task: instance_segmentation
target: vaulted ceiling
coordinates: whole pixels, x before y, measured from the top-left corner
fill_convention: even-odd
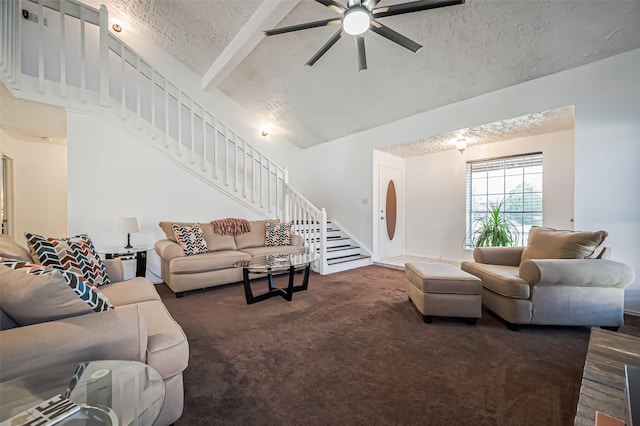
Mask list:
[[[468,0],[465,4],[379,19],[382,23],[423,45],[416,54],[370,32],[364,34],[369,69],[358,72],[353,36],[346,35],[312,67],[304,65],[337,30],[335,25],[268,37],[260,36],[254,48],[215,81],[216,87],[301,147],[308,147],[381,125],[411,115],[585,64],[640,47],[640,0]],[[266,6],[261,0],[104,0],[112,15],[122,17],[133,28],[146,34],[159,45],[203,77],[203,86],[212,86],[207,75],[211,66],[225,56],[241,38],[277,26],[291,25],[337,16],[335,12],[313,0],[263,0],[281,3],[287,12],[281,21],[258,16]],[[381,0],[379,6],[403,3],[399,0]]]

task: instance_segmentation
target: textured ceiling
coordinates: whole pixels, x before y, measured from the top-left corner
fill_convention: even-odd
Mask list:
[[[466,4],[379,19],[382,23],[423,45],[422,49],[415,54],[373,33],[365,34],[368,71],[357,71],[353,36],[345,36],[311,68],[304,65],[337,29],[335,25],[264,38],[250,54],[218,84],[218,88],[264,122],[270,123],[274,133],[280,133],[301,147],[307,147],[388,123],[398,119],[601,59],[640,47],[640,0],[467,0]],[[262,2],[257,0],[104,0],[113,15],[124,17],[128,24],[141,31],[200,75],[213,63]],[[302,0],[283,20],[279,26],[296,24],[336,16],[335,12],[312,0]],[[381,0],[379,6],[402,3],[402,0]],[[345,5],[347,0],[336,0]]]
[[[105,4],[115,15],[125,20],[126,24],[147,35],[169,53],[201,75],[205,72],[262,2],[261,0],[107,0],[96,2]]]
[[[461,139],[465,143],[466,147],[530,136],[574,129],[574,106],[536,113],[469,128],[443,134],[428,138],[393,145],[381,150],[400,157],[410,157],[430,154],[435,152],[458,149],[456,145]]]

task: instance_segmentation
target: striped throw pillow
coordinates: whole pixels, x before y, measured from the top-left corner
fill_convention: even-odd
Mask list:
[[[291,244],[291,223],[266,223],[266,246],[283,246]]]
[[[39,263],[45,266],[61,270],[69,271],[82,276],[93,285],[98,286],[109,284],[110,281],[107,275],[106,268],[95,249],[90,238],[85,233],[74,237],[60,238],[48,238],[37,234],[25,233],[32,256]]]
[[[176,240],[180,245],[187,256],[209,252],[208,247],[200,224],[188,225],[183,225],[173,224],[172,227]]]

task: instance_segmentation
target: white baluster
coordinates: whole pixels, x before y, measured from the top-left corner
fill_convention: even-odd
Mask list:
[[[81,34],[80,39],[81,45],[80,76],[80,89],[81,87],[80,96],[81,100],[84,104],[86,102],[86,98],[85,94],[86,88],[86,23],[85,8],[81,6],[80,11],[80,26]]]
[[[126,68],[125,51],[125,47],[124,43],[120,42],[120,51],[121,73],[121,117],[124,121],[126,118]]]
[[[177,156],[182,158],[182,154],[183,128],[182,105],[182,92],[176,88],[178,93],[177,98],[178,129],[177,150]]]
[[[44,50],[45,33],[44,30],[44,13],[43,0],[38,0],[38,13],[40,18],[38,22],[39,33],[38,48],[38,89],[41,94],[45,93],[44,92],[45,65]]]
[[[233,133],[234,155],[234,167],[233,186],[234,192],[238,192],[238,182],[239,180],[238,175],[239,177],[238,163],[239,149],[238,138],[237,134]]]
[[[195,120],[194,103],[192,99],[188,99],[190,100],[190,128],[191,140],[190,145],[191,143],[190,156],[190,162],[193,166],[195,163]]]
[[[246,141],[242,140],[243,163],[243,188],[242,193],[244,198],[248,197],[247,196],[246,192],[247,186],[246,178],[247,174],[247,158],[246,145]]]
[[[141,70],[140,63],[140,57],[136,54],[136,64],[135,68],[136,78],[134,79],[136,86],[136,127],[139,131],[141,128],[141,81],[144,77]]]
[[[225,186],[229,186],[228,179],[228,164],[229,160],[228,153],[228,141],[227,128],[225,125],[224,130],[224,182]]]
[[[218,132],[218,124],[217,120],[214,116],[212,121],[213,125],[213,129],[214,135],[213,148],[214,152],[213,159],[213,176],[217,181],[218,177],[217,173],[218,171],[218,139],[219,141]]]
[[[151,75],[150,77],[151,93],[151,103],[150,107],[151,121],[150,135],[153,141],[154,139],[155,141],[157,132],[156,127],[156,88],[155,75],[156,73],[154,69],[150,67],[150,71]]]
[[[66,0],[60,0],[60,9],[59,13],[60,23],[60,33],[59,31],[60,39],[60,49],[59,53],[60,69],[60,93],[62,97],[66,97],[66,41],[65,12]]]
[[[165,132],[164,134],[165,148],[168,148],[170,144],[169,141],[169,88],[169,84],[166,78],[164,78],[164,84],[163,82],[164,92],[164,116]]]
[[[207,172],[207,166],[206,168],[207,160],[207,127],[206,112],[203,106],[202,109],[202,144],[203,148],[202,169],[203,172]]]
[[[259,165],[260,169],[259,178],[260,182],[259,191],[260,204],[260,208],[263,208],[263,177],[262,179],[263,173],[263,156],[260,152],[260,161]]]
[[[100,101],[101,105],[105,106],[109,105],[109,41],[108,12],[106,6],[102,4],[99,10],[99,20],[100,42]]]

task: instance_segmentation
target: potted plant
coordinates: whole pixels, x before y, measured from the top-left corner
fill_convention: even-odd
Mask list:
[[[518,231],[514,224],[503,214],[504,200],[496,203],[489,203],[487,208],[488,215],[475,221],[474,226],[474,247],[487,247],[510,246],[515,245],[518,239]]]

